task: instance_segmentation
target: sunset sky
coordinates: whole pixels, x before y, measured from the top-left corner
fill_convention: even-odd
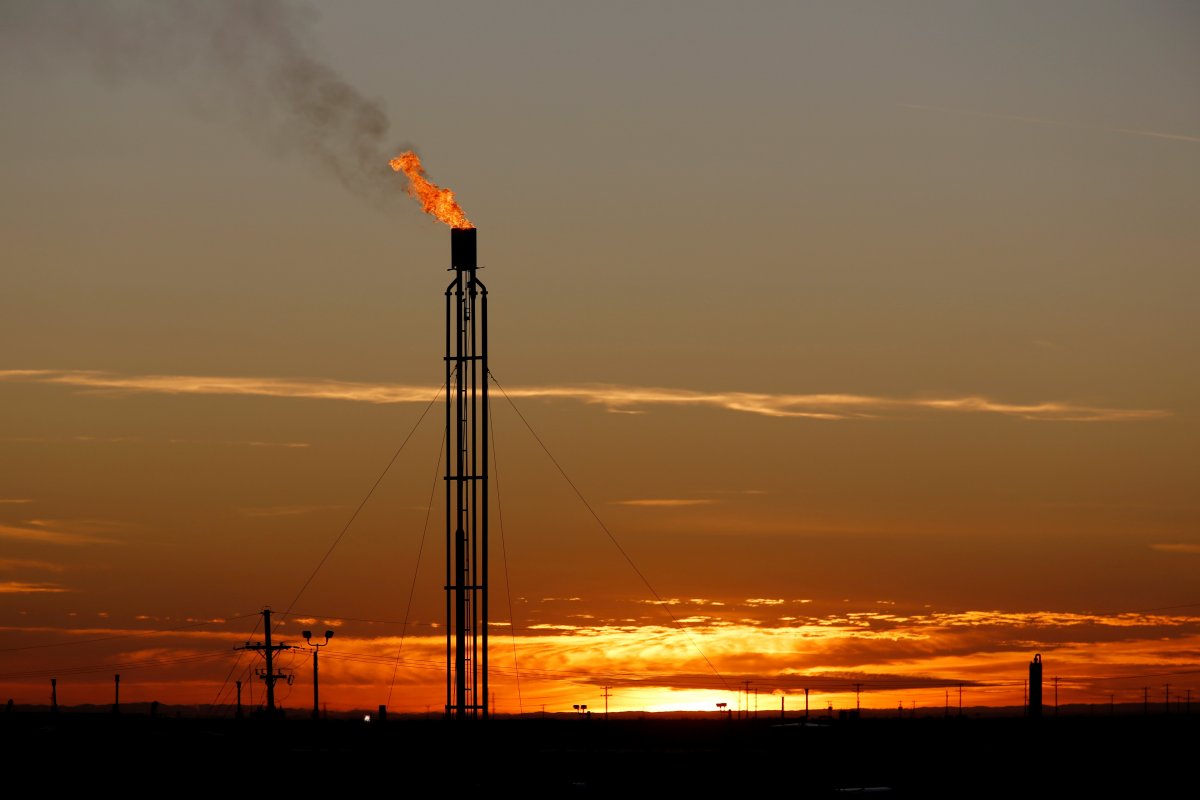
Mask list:
[[[111,703],[114,671],[126,702],[225,703],[256,663],[237,654],[264,606],[290,612],[276,634],[295,644],[303,627],[338,632],[322,656],[322,697],[331,709],[438,710],[444,700],[442,406],[423,414],[441,385],[449,231],[414,204],[387,159],[411,147],[478,226],[481,277],[488,284],[494,400],[492,689],[497,712],[568,711],[574,703],[616,710],[735,707],[746,680],[765,706],[851,705],[856,681],[865,707],[938,706],[963,683],[965,704],[1020,705],[1027,662],[1039,651],[1064,703],[1134,702],[1200,688],[1200,271],[1200,7],[1190,2],[507,3],[4,2],[0,7],[0,227],[4,281],[0,313],[0,702],[46,703],[55,676],[61,703]],[[312,702],[308,650],[282,657],[295,676],[285,708]],[[596,514],[592,516],[514,410],[515,405]],[[415,430],[361,513],[347,524],[402,442]]]

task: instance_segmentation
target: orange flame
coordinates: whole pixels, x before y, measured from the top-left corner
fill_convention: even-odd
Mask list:
[[[456,201],[453,190],[441,188],[427,179],[419,158],[413,151],[405,151],[389,162],[392,169],[397,172],[403,171],[410,181],[406,191],[421,203],[423,210],[449,226],[456,228],[475,228]]]

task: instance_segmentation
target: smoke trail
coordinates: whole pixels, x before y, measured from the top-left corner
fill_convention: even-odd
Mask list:
[[[7,69],[26,75],[54,70],[86,71],[105,82],[151,81],[201,97],[205,107],[225,105],[240,116],[249,130],[274,146],[306,154],[340,179],[353,192],[377,200],[397,194],[387,159],[403,145],[387,144],[390,122],[380,102],[366,97],[316,54],[311,35],[312,10],[304,6],[275,0],[117,0],[111,3],[82,0],[5,0],[0,5],[0,52]]]

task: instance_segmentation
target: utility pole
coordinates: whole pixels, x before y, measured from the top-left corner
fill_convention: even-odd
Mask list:
[[[1148,701],[1149,687],[1143,687],[1144,699],[1144,715],[1148,713]]]
[[[958,688],[958,716],[961,717],[962,715],[962,697],[963,687],[962,683],[959,683]]]
[[[1059,679],[1056,675],[1053,679],[1054,685],[1055,711],[1055,716],[1058,716],[1059,707],[1058,688],[1059,683]]]
[[[1168,683],[1164,685],[1164,713],[1169,713],[1169,692],[1170,684]]]
[[[805,686],[804,690],[805,700],[805,721],[807,722],[809,718],[809,688]]]
[[[781,720],[786,718],[785,707],[785,695],[781,695],[780,699],[781,701]]]
[[[744,701],[743,703],[745,716],[744,718],[748,719],[750,715],[749,710],[750,685],[752,681],[748,680],[743,680],[744,688],[743,695]]]
[[[51,703],[53,712],[58,712],[57,695],[57,678],[51,678]]]
[[[605,706],[604,717],[606,721],[608,717],[608,700],[611,695],[609,691],[611,687],[605,684],[603,698],[604,696]]]
[[[119,713],[119,697],[120,675],[115,673],[114,678],[114,696],[113,713],[115,714]]]
[[[236,684],[237,697],[236,716],[239,720],[243,716],[242,699],[242,681],[237,679]]]
[[[264,641],[251,644],[247,641],[245,645],[234,649],[256,651],[264,654],[266,664],[265,669],[255,670],[265,683],[267,691],[267,716],[274,717],[276,710],[274,696],[275,681],[288,678],[283,673],[275,671],[273,659],[276,652],[293,649],[291,645],[281,644],[272,644],[271,611],[268,607],[261,612],[263,617]]]
[[[861,708],[860,700],[860,696],[862,685],[862,683],[856,683],[852,685],[854,685],[856,694],[856,715],[860,712]]]

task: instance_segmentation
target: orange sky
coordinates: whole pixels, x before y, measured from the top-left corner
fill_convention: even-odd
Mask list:
[[[965,8],[957,4],[765,5],[748,11],[715,2],[590,9],[528,3],[409,9],[280,3],[251,16],[238,4],[84,6],[15,2],[0,10],[0,171],[5,284],[0,312],[0,699],[45,703],[54,676],[64,703],[108,703],[115,671],[127,701],[224,702],[252,664],[235,656],[263,606],[296,612],[279,630],[291,642],[305,626],[338,630],[320,673],[329,708],[435,709],[443,702],[439,406],[417,424],[441,380],[448,231],[421,213],[386,160],[411,146],[475,222],[491,304],[491,368],[511,399],[494,393],[493,688],[498,711],[601,707],[607,685],[612,709],[713,708],[750,680],[762,708],[803,703],[847,705],[858,682],[868,707],[938,706],[963,683],[965,704],[1020,704],[1027,662],[1040,651],[1064,702],[1141,702],[1143,687],[1198,688],[1197,362],[1200,240],[1193,217],[1200,176],[1200,17],[1192,8],[1095,3]],[[513,411],[516,405],[650,584],[639,579]],[[310,661],[304,652],[285,657],[293,709],[310,703]],[[310,584],[307,580],[409,432],[412,438]]]

